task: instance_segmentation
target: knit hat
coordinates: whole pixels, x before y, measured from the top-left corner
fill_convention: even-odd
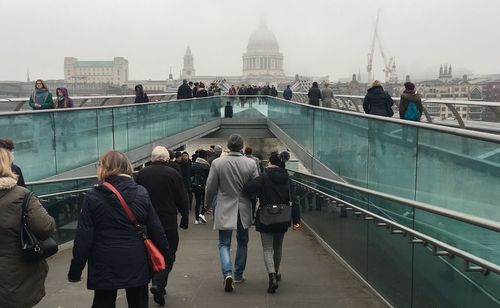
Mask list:
[[[238,134],[233,134],[228,138],[227,147],[233,152],[237,152],[241,150],[244,146],[244,140],[242,136]]]

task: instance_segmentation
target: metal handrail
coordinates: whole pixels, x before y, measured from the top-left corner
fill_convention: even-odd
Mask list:
[[[354,190],[363,193],[368,194],[388,200],[403,204],[410,207],[422,210],[448,218],[460,221],[483,228],[491,230],[496,232],[500,232],[500,222],[495,221],[471,215],[448,209],[443,208],[418,201],[408,199],[384,193],[350,184],[319,176],[318,175],[308,174],[292,170],[288,170],[294,173],[328,182],[336,185]]]
[[[23,110],[15,112],[0,112],[0,116],[8,116],[37,113],[41,113],[64,112],[69,112],[77,110],[84,110],[103,109],[118,108],[122,108],[134,106],[139,106],[159,104],[172,103],[190,100],[200,101],[206,99],[208,97],[202,97],[200,98],[178,99],[167,100],[165,101],[151,101],[147,103],[139,103],[141,104],[132,103],[115,105],[101,106],[94,106],[67,108],[44,109],[34,110]],[[208,98],[212,98],[215,96],[212,96]]]
[[[272,97],[268,96],[268,98],[272,98],[286,103],[303,106],[307,106],[311,108],[325,110],[332,112],[354,115],[383,121],[392,122],[409,126],[419,127],[465,137],[469,137],[482,140],[496,142],[500,142],[500,137],[494,134],[452,127],[431,124],[423,122],[408,121],[396,118],[382,117],[358,112],[314,106],[299,102],[286,100],[276,97]],[[77,109],[95,109],[118,108],[137,105],[138,104],[125,104],[127,105],[105,106],[79,107],[68,109],[29,110],[16,112],[15,115],[22,114],[38,113],[49,112],[66,112]],[[230,96],[222,95],[221,98],[238,98],[241,96]],[[12,112],[0,112],[0,115],[12,115]],[[166,102],[151,102],[140,105],[164,103]],[[193,98],[189,100],[203,100],[207,98]],[[177,102],[183,100],[171,100],[167,102]],[[260,97],[258,96],[243,96],[246,97]],[[208,98],[215,98],[212,96]]]
[[[104,100],[104,104],[111,99],[121,98],[122,102],[128,98],[133,98],[136,96],[132,94],[133,95],[108,95],[86,96],[71,96],[71,99],[76,103],[77,101],[80,102],[80,108],[89,100],[94,99],[100,99]],[[29,97],[25,98],[0,98],[0,103],[19,103],[13,111],[19,111],[22,107],[24,105],[28,102],[30,98]],[[167,92],[163,93],[157,93],[147,94],[150,99],[158,98],[161,99],[166,96],[176,95],[178,92]],[[53,98],[54,102],[57,98]]]
[[[96,178],[95,174],[94,176],[90,176],[74,177],[61,179],[43,180],[28,182],[26,182],[26,186],[40,185],[57,183],[70,181],[74,181],[83,180],[92,179]]]
[[[491,109],[497,116],[500,116],[500,102],[482,101],[459,100],[441,99],[429,99],[423,98],[422,101],[424,107],[423,114],[428,123],[432,123],[440,125],[451,126],[457,126],[461,128],[467,129],[500,133],[500,124],[497,128],[490,125],[486,125],[480,126],[481,121],[468,121],[463,119],[460,113],[457,109],[457,106],[473,106]],[[358,95],[337,95],[339,94],[333,96],[333,102],[338,109],[344,109],[339,105],[344,104],[347,110],[352,110],[352,105],[356,112],[364,113],[355,101],[356,100],[363,101],[364,96]],[[447,123],[443,121],[433,119],[426,106],[431,104],[436,104],[445,105],[453,115],[457,124],[453,123]],[[306,92],[295,92],[299,102],[303,103],[307,103],[308,99]],[[392,97],[393,101],[400,101],[400,97]],[[398,108],[398,104],[394,107]]]
[[[301,106],[306,106],[310,108],[332,112],[345,114],[368,118],[377,120],[396,123],[407,126],[412,126],[451,134],[466,137],[499,143],[500,143],[500,136],[495,134],[459,128],[440,125],[436,125],[424,122],[410,121],[397,118],[380,116],[346,110],[337,109],[311,105],[295,101],[285,100],[284,99],[275,97],[274,99],[290,104]]]
[[[433,254],[436,256],[446,256],[451,257],[456,256],[462,258],[464,261],[464,270],[468,272],[481,272],[485,275],[489,274],[490,271],[500,275],[500,266],[487,260],[455,247],[433,238],[427,235],[405,226],[386,218],[376,214],[336,197],[326,193],[311,186],[298,181],[294,179],[290,179],[299,185],[324,196],[331,200],[335,200],[336,202],[335,206],[347,209],[352,210],[354,215],[359,216],[364,216],[364,219],[368,221],[372,221],[379,227],[384,227],[391,231],[393,234],[410,235],[411,238],[410,243],[414,244],[433,245]],[[471,265],[470,263],[477,265],[475,266]]]
[[[59,192],[48,194],[37,196],[41,199],[42,198],[54,197],[55,196],[71,194],[84,192],[89,190],[92,188],[84,188],[86,189],[71,190],[69,191]],[[43,202],[46,202],[46,200],[43,200]]]

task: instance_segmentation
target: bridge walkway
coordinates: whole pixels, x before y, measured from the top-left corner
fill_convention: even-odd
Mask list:
[[[306,228],[299,231],[288,231],[285,237],[282,265],[283,278],[276,294],[267,294],[267,276],[264,265],[259,234],[251,227],[246,274],[247,281],[236,286],[234,293],[225,293],[223,289],[217,245],[217,232],[212,229],[212,216],[207,216],[209,222],[205,225],[195,225],[192,220],[188,230],[180,230],[180,243],[174,268],[169,280],[167,302],[166,307],[229,307],[248,308],[279,307],[312,307],[316,308],[327,307],[387,307],[375,295],[317,242]],[[93,292],[86,289],[86,270],[81,282],[75,284],[67,282],[66,277],[71,257],[71,248],[62,251],[48,261],[50,268],[46,283],[46,297],[35,307],[40,308],[87,308],[91,306]],[[127,307],[124,291],[118,293],[117,307]],[[151,295],[149,307],[157,307]],[[236,241],[233,234],[233,262]]]

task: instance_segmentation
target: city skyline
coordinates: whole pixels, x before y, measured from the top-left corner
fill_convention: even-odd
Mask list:
[[[450,0],[399,1],[393,0],[366,1],[358,0],[349,2],[317,0],[306,6],[294,3],[254,1],[253,6],[235,5],[228,0],[214,1],[217,5],[195,0],[188,4],[174,3],[167,4],[156,0],[141,2],[141,10],[144,14],[144,22],[137,15],[137,3],[132,1],[92,1],[70,4],[56,0],[50,9],[35,1],[23,1],[0,4],[0,32],[10,48],[0,49],[0,80],[26,80],[26,72],[29,68],[31,79],[63,79],[63,57],[74,57],[84,60],[106,60],[121,56],[129,60],[130,79],[167,79],[171,66],[174,76],[179,76],[186,46],[191,45],[197,75],[241,75],[242,54],[245,50],[248,38],[258,25],[261,16],[265,16],[270,29],[275,33],[284,57],[284,70],[287,75],[329,76],[334,81],[361,72],[361,77],[366,80],[366,67],[373,31],[372,19],[381,7],[379,31],[383,41],[385,52],[396,58],[397,72],[401,80],[407,73],[416,78],[436,78],[440,64],[447,63],[453,65],[455,77],[460,77],[461,72],[479,74],[498,73],[500,43],[488,38],[497,37],[500,31],[500,21],[496,19],[494,7],[500,7],[499,3],[487,0],[458,4]],[[376,50],[374,60],[375,78],[383,79],[381,54]],[[59,18],[44,18],[48,16],[55,15]]]

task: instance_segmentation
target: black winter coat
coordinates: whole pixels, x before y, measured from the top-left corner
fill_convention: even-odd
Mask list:
[[[18,175],[17,185],[24,187],[26,187],[25,181],[22,173],[21,168],[14,164],[12,164],[11,167],[12,171],[17,175]]]
[[[309,104],[312,105],[319,106],[319,102],[321,98],[321,91],[320,89],[316,87],[311,87],[308,93],[309,100]]]
[[[184,99],[193,98],[193,94],[192,90],[188,84],[181,84],[183,85],[179,86],[177,94],[177,99]]]
[[[139,95],[136,95],[134,103],[145,103],[149,102],[149,99],[146,93],[143,93]]]
[[[243,190],[252,197],[256,195],[259,199],[260,205],[277,204],[288,204],[290,200],[289,193],[289,177],[287,171],[282,168],[272,167],[267,169],[260,175],[244,185]],[[286,223],[268,226],[262,225],[259,220],[259,210],[257,210],[256,217],[256,229],[258,232],[273,233],[277,233],[286,232],[290,226],[290,222]],[[298,204],[294,203],[292,207],[292,219],[294,225],[300,223],[300,210]],[[271,188],[272,184],[275,189]],[[267,175],[267,179],[263,178]]]
[[[365,113],[370,114],[382,116],[387,116],[391,117],[393,115],[391,107],[392,107],[394,103],[390,95],[380,86],[376,86],[369,89],[364,99],[363,106]]]
[[[208,97],[209,95],[206,89],[205,88],[202,88],[198,89],[198,90],[196,94],[196,97]]]
[[[170,167],[164,162],[157,161],[152,163],[151,165],[139,171],[136,178],[136,182],[146,188],[149,194],[152,204],[156,211],[165,230],[177,230],[177,211],[181,214],[183,223],[187,228],[189,211],[189,203],[183,179],[181,175],[177,171]]]
[[[191,168],[191,161],[186,161],[182,160],[176,163],[178,163],[179,164],[181,172],[180,173],[183,179],[184,186],[187,192],[188,190],[188,193],[191,189],[191,177],[192,173]]]
[[[205,189],[208,176],[210,169],[210,164],[205,160],[201,158],[197,158],[197,160],[191,165],[193,176],[193,186],[196,186],[204,190]]]
[[[87,287],[92,290],[110,290],[137,287],[148,284],[151,279],[151,274],[144,242],[134,226],[130,221],[116,196],[106,186],[98,185],[89,191],[85,196],[80,212],[73,250],[73,257],[68,275],[71,280],[79,280],[86,263],[88,262],[88,274]],[[145,231],[164,256],[168,267],[173,261],[166,236],[159,219],[152,205],[148,194],[145,188],[136,184],[131,178],[124,176],[114,176],[107,179],[121,194],[136,217],[137,221],[143,226]]]

